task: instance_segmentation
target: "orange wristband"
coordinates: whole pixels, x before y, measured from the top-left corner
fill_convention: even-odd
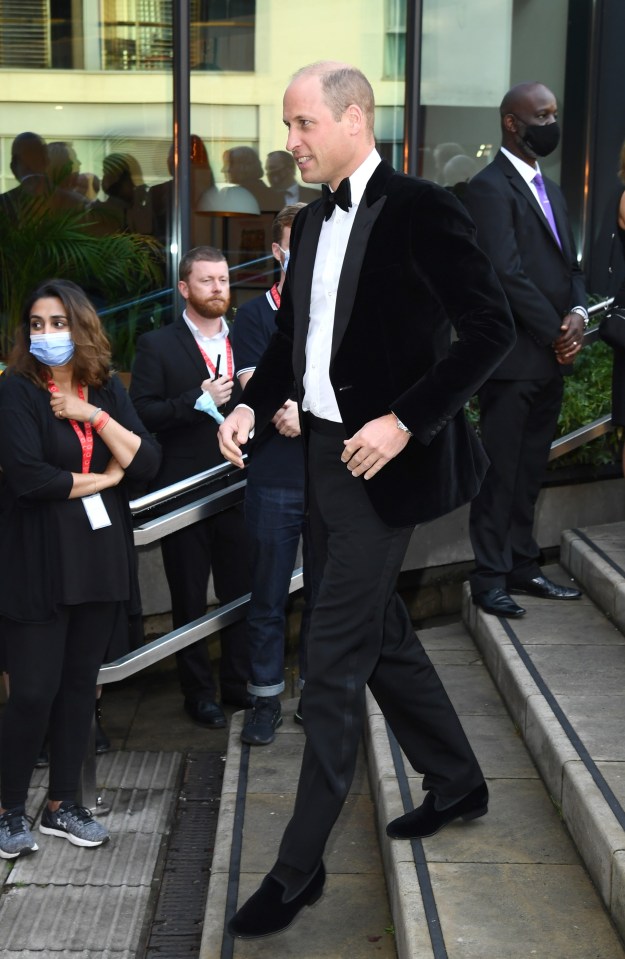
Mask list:
[[[93,425],[97,433],[101,433],[110,420],[110,414],[106,412],[102,412],[97,418]]]

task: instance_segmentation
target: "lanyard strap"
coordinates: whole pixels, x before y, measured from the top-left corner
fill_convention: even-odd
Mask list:
[[[233,375],[233,351],[228,337],[226,335],[225,340],[227,367],[227,373],[228,379],[232,379]],[[207,354],[197,339],[196,340],[197,345],[209,371],[213,376],[216,379],[218,375],[218,369]]]
[[[81,446],[82,454],[82,474],[89,473],[93,452],[93,430],[91,425],[88,421],[83,424],[84,429],[84,433],[79,424],[76,420],[70,419],[68,420],[77,436]],[[48,383],[48,388],[51,393],[59,392],[58,387],[51,379]],[[78,396],[80,400],[85,400],[84,392],[82,387],[79,383],[78,388]]]
[[[278,290],[278,283],[276,283],[271,287],[269,292],[274,303],[277,309],[280,309],[281,297],[280,293]]]

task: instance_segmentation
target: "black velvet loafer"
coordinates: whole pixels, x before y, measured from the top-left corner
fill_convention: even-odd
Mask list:
[[[554,582],[542,575],[540,575],[529,580],[512,582],[509,585],[510,590],[516,593],[522,593],[546,599],[559,600],[573,600],[580,599],[582,595],[581,591],[575,588],[563,586]]]
[[[306,906],[311,906],[321,897],[326,877],[324,865],[322,861],[306,887],[298,894],[288,901],[284,901],[285,889],[283,884],[271,875],[267,875],[259,888],[238,911],[228,923],[227,928],[229,933],[236,938],[247,939],[262,938],[276,934],[288,928],[301,910]]]
[[[481,817],[488,812],[488,790],[486,783],[482,783],[460,801],[447,808],[440,810],[435,809],[435,797],[433,793],[429,792],[421,806],[388,824],[386,832],[389,837],[397,839],[420,839],[432,836],[453,821],[460,818],[466,821]]]

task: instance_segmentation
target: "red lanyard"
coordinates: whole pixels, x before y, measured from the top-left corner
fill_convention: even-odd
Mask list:
[[[233,351],[228,337],[226,335],[225,341],[227,364],[227,375],[228,379],[232,379],[233,375]],[[196,342],[209,371],[213,374],[214,378],[217,378],[218,374],[217,368],[205,351],[196,338]]]
[[[277,309],[281,308],[280,307],[281,299],[281,295],[278,289],[278,282],[271,287],[269,292]]]
[[[90,467],[93,451],[93,430],[91,425],[88,421],[83,424],[84,429],[84,433],[77,421],[70,419],[68,421],[74,430],[80,443],[82,452],[82,474],[90,473]],[[48,383],[48,388],[51,393],[59,392],[58,387],[51,379]],[[85,401],[84,391],[79,383],[78,390],[78,398]]]

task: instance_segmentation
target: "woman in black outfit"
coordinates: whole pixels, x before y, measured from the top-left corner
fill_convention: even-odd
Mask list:
[[[0,750],[0,857],[9,859],[37,849],[24,808],[32,771],[47,729],[50,753],[49,799],[41,818],[40,831],[82,846],[98,846],[108,839],[108,831],[76,802],[80,772],[88,744],[96,681],[121,603],[131,612],[138,607],[138,585],[125,478],[145,484],[158,472],[160,449],[142,425],[120,381],[110,372],[110,347],[94,309],[82,290],[68,280],[51,280],[35,291],[26,305],[7,372],[0,378],[0,570],[0,626],[11,692],[4,712]]]

